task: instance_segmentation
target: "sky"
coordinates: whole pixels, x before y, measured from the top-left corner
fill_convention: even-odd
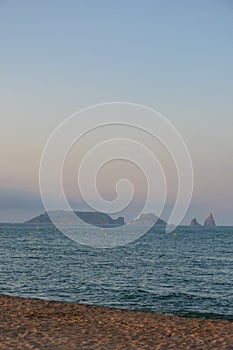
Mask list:
[[[233,171],[233,2],[229,0],[195,0],[113,1],[109,0],[59,1],[0,0],[0,40],[1,44],[0,67],[0,87],[1,137],[0,157],[1,161],[0,184],[0,221],[11,221],[24,220],[44,210],[40,202],[39,185],[39,167],[41,155],[46,141],[57,125],[70,115],[81,109],[95,104],[112,101],[126,101],[141,104],[157,110],[171,121],[183,136],[191,155],[195,177],[193,197],[187,221],[195,215],[202,222],[207,212],[212,211],[219,225],[233,225],[233,187],[232,183]],[[71,182],[71,173],[66,182]],[[141,199],[139,193],[138,204]]]

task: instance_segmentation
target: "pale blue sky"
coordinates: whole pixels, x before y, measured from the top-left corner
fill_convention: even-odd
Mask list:
[[[56,125],[78,109],[101,102],[122,100],[142,104],[154,108],[166,116],[179,129],[188,145],[193,160],[196,177],[193,204],[202,208],[195,213],[200,216],[207,211],[212,210],[220,224],[233,224],[233,187],[232,183],[233,167],[233,2],[229,0],[209,0],[99,1],[10,1],[0,0],[0,31],[1,49],[0,82],[1,100],[0,104],[1,116],[1,160],[0,189],[9,190],[12,199],[12,188],[22,192],[22,198],[27,201],[27,191],[38,192],[38,166],[44,143]],[[11,217],[9,202],[7,212],[0,215],[0,220]]]

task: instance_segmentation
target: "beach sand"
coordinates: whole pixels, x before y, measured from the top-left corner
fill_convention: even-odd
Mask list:
[[[233,322],[218,320],[195,319],[151,313],[132,311],[96,306],[80,305],[72,303],[30,299],[0,295],[0,350],[11,349],[38,349],[75,350],[84,349],[88,350],[129,349],[146,350],[165,349],[219,349],[233,349]]]

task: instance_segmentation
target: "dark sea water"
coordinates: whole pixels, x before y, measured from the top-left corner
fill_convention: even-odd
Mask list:
[[[183,315],[194,317],[204,317],[233,319],[233,228],[226,227],[206,228],[199,228],[181,227],[176,230],[176,237],[172,234],[166,234],[160,229],[145,235],[136,241],[124,247],[118,247],[111,249],[100,249],[83,246],[67,238],[51,225],[41,225],[37,231],[35,225],[23,224],[0,224],[0,231],[1,242],[0,251],[0,293],[19,296],[100,305],[131,309]],[[33,234],[29,235],[30,230]]]

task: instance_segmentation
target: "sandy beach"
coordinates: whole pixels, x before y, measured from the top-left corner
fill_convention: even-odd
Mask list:
[[[192,319],[188,318],[144,312],[140,312],[96,306],[82,305],[71,303],[39,300],[1,295],[0,300],[1,309],[0,318],[0,346],[1,350],[12,349],[38,349],[75,350],[84,349],[88,350],[129,349],[165,349],[229,349],[233,349],[233,322],[221,320]]]

